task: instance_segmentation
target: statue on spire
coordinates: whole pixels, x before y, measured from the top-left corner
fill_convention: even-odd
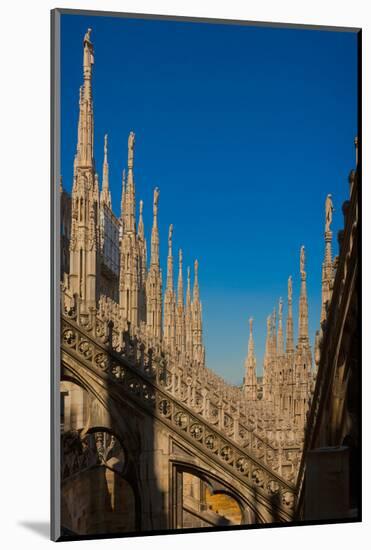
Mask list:
[[[106,163],[107,161],[108,144],[108,134],[105,134],[104,137],[104,156]]]
[[[133,168],[134,156],[135,135],[133,131],[132,130],[129,134],[128,143],[128,166],[129,168]]]
[[[155,218],[157,215],[158,207],[159,189],[157,186],[154,190],[153,210]]]
[[[283,301],[281,297],[280,296],[279,303],[279,319],[283,320],[282,319],[283,307]]]
[[[93,45],[91,41],[90,37],[92,30],[91,28],[88,28],[87,32],[85,33],[83,42],[84,50],[84,68],[90,67],[94,64]]]
[[[88,29],[84,36],[84,46],[86,43],[90,45],[91,43],[90,37],[92,30],[93,29],[89,28]]]
[[[171,223],[169,227],[168,239],[168,243],[169,251],[171,251],[172,242],[173,226]]]
[[[292,300],[292,279],[291,274],[288,279],[288,301],[291,302]]]
[[[328,232],[330,231],[330,226],[332,222],[332,217],[334,209],[332,201],[332,194],[328,194],[326,198],[325,205],[326,220],[325,225],[325,231]]]
[[[253,326],[253,318],[251,317],[250,316],[249,321],[250,334],[252,334]]]
[[[303,275],[305,272],[305,248],[303,244],[300,251],[300,273]]]

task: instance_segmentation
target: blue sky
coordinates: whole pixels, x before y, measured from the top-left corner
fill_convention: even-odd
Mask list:
[[[73,15],[63,15],[61,25],[61,162],[64,185],[70,191],[77,132],[78,90],[82,82],[82,40],[87,28],[91,26],[95,55],[93,90],[95,121],[95,157],[101,183],[104,133],[109,135],[110,182],[114,211],[119,214],[122,169],[126,166],[128,132],[136,132],[135,169],[137,200],[144,199],[144,220],[148,243],[151,229],[153,187],[160,187],[159,219],[161,259],[165,284],[168,225],[174,223],[174,253],[182,247],[185,267],[198,258],[207,365],[233,383],[241,383],[248,338],[248,317],[253,316],[256,353],[260,374],[264,350],[266,318],[282,295],[286,317],[287,277],[293,275],[295,333],[297,337],[297,308],[299,292],[299,250],[302,243],[306,246],[310,336],[312,345],[319,322],[321,293],[321,264],[323,256],[324,203],[327,193],[332,193],[335,208],[333,225],[334,253],[338,251],[336,236],[342,225],[341,203],[348,198],[348,175],[355,162],[353,139],[357,132],[357,38],[355,33],[253,27],[234,25],[160,21]]]

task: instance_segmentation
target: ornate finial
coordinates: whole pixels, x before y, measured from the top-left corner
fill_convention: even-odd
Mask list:
[[[301,246],[300,255],[300,271],[301,275],[304,275],[305,273],[305,249],[304,245]]]
[[[249,319],[249,324],[250,334],[252,334],[253,328],[253,319],[251,316]]]
[[[129,134],[128,141],[128,168],[131,169],[133,168],[134,156],[135,135],[133,131],[132,130]]]
[[[331,230],[330,226],[332,222],[332,216],[334,209],[332,201],[332,194],[328,194],[326,198],[325,205],[325,232],[329,232]]]
[[[141,217],[143,213],[143,200],[140,200],[139,205],[139,213]]]
[[[288,279],[288,301],[291,302],[292,300],[292,276],[290,275]]]

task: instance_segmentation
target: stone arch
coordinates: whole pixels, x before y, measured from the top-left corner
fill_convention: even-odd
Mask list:
[[[135,453],[138,447],[138,439],[130,422],[130,415],[121,415],[120,422],[112,418],[110,400],[105,400],[99,388],[79,367],[71,366],[62,360],[61,387],[62,393],[68,390],[76,395],[75,408],[72,415],[74,421],[67,426],[64,417],[61,428],[62,442],[61,449],[70,453],[70,463],[74,465],[76,471],[66,472],[62,461],[61,506],[61,525],[67,532],[80,534],[119,533],[135,532],[141,530],[141,503],[137,465],[137,457]],[[97,451],[97,445],[92,444],[92,437],[103,441],[101,457]],[[116,440],[116,453],[110,446],[111,437]]]
[[[232,486],[225,477],[219,476],[212,471],[195,464],[188,464],[183,461],[173,461],[172,477],[173,481],[172,501],[173,505],[173,526],[179,528],[189,528],[204,527],[210,525],[223,525],[227,526],[242,525],[267,522],[260,505],[256,502],[256,495],[251,491],[240,491],[236,486]],[[189,489],[192,482],[196,488],[192,494]],[[193,497],[193,511],[191,501],[189,497]],[[197,480],[201,483],[197,489]]]

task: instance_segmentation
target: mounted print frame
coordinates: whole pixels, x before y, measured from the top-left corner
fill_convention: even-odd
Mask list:
[[[51,13],[52,43],[52,174],[52,293],[51,484],[52,540],[70,540],[361,521],[361,229],[360,210],[362,169],[361,84],[361,29],[57,9]]]

